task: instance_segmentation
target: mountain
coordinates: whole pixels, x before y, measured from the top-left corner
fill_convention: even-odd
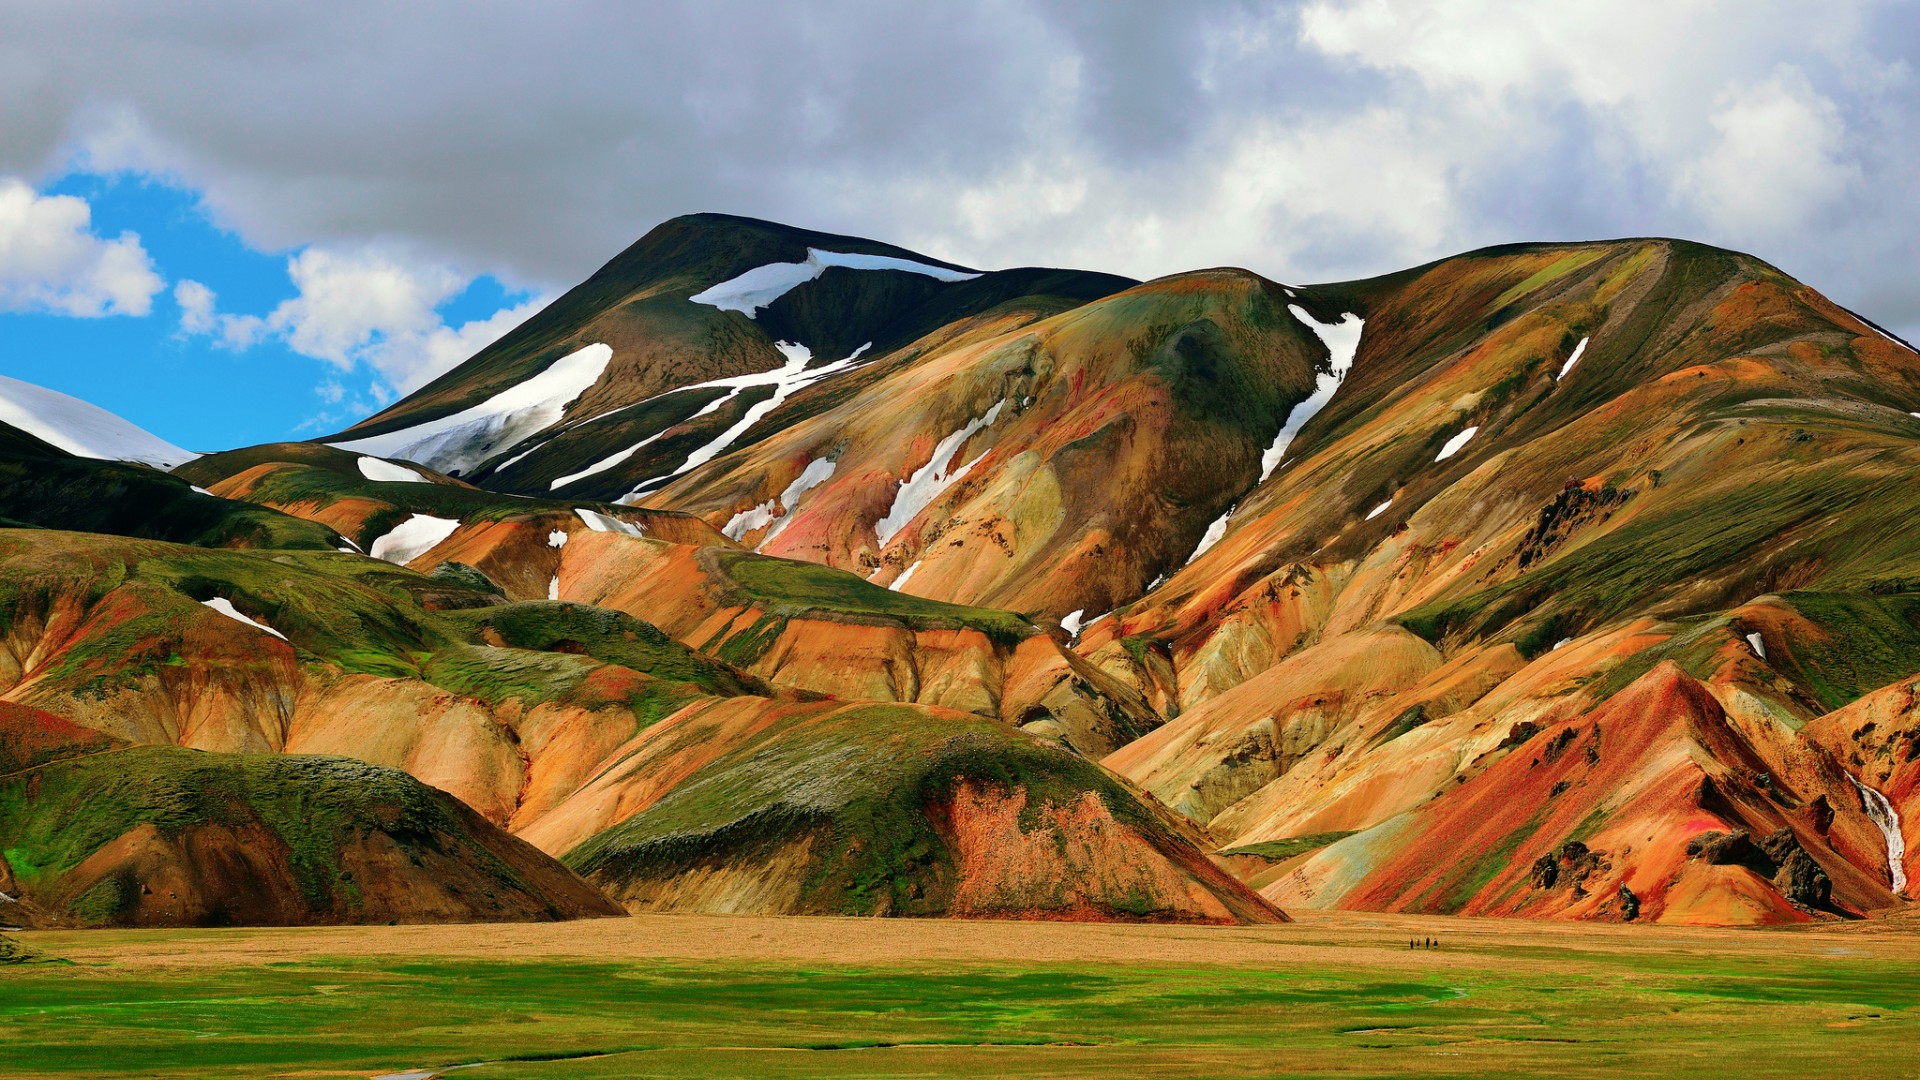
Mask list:
[[[172,445],[116,415],[84,401],[5,376],[0,376],[0,424],[80,457],[141,463],[164,469],[187,463],[197,455]]]
[[[324,537],[22,517],[35,502],[0,490],[0,514],[44,528],[0,534],[9,656],[0,696],[133,749],[182,745],[240,759],[323,753],[404,771],[553,858],[626,909],[1265,921],[1298,907],[1729,924],[1863,917],[1906,906],[1920,777],[1920,551],[1898,526],[1920,509],[1920,356],[1772,265],[1735,252],[1669,239],[1505,245],[1366,280],[1306,286],[1215,268],[1143,282],[1065,269],[978,271],[889,245],[714,214],[664,223],[512,334],[379,415],[335,437],[215,453],[148,478]],[[56,456],[25,441],[0,445],[25,479]]]
[[[674,472],[757,440],[757,429],[818,408],[828,389],[866,382],[888,368],[883,359],[930,335],[965,333],[968,327],[1016,324],[1134,284],[1112,275],[1035,269],[978,273],[885,244],[719,215],[697,215],[661,225],[557,301],[463,365],[328,443],[375,455],[409,459],[508,492],[615,500]]]

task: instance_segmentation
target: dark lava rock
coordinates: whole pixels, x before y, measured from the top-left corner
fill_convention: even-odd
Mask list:
[[[1636,895],[1622,882],[1618,888],[1617,894],[1620,913],[1623,921],[1632,921],[1638,918],[1640,903]]]
[[[1805,907],[1823,909],[1830,908],[1832,884],[1828,875],[1805,850],[1790,829],[1782,828],[1769,835],[1760,846],[1779,868],[1773,877],[1774,886],[1791,902]]]
[[[1530,873],[1531,881],[1536,889],[1552,889],[1560,876],[1559,862],[1550,854],[1542,856],[1533,863]]]
[[[1772,877],[1778,868],[1777,863],[1751,839],[1751,835],[1742,829],[1731,833],[1708,832],[1697,835],[1688,842],[1687,851],[1689,857],[1702,859],[1710,865],[1730,865],[1747,867],[1763,877]]]
[[[1539,733],[1541,729],[1540,725],[1532,721],[1520,721],[1512,726],[1498,747],[1502,749],[1523,744]]]

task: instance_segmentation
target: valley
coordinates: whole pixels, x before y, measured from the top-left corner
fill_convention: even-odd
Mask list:
[[[149,1076],[934,1076],[1263,1076],[1312,1073],[1427,1076],[1676,1075],[1727,1069],[1732,1051],[1744,1076],[1801,1076],[1843,1056],[1856,1076],[1906,1076],[1920,999],[1909,926],[1873,923],[1780,932],[1314,912],[1287,926],[1253,928],[674,915],[535,925],[46,932],[20,936],[30,947],[71,962],[0,968],[0,1074],[53,1076],[106,1067]],[[1439,949],[1409,950],[1408,939],[1433,935]]]

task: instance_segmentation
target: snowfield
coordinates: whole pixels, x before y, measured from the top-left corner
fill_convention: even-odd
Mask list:
[[[237,611],[228,599],[220,597],[201,602],[207,607],[229,618],[285,641],[285,636],[276,630],[252,619]]]
[[[905,568],[900,575],[888,584],[887,588],[892,591],[900,592],[922,565],[922,560],[916,560]]]
[[[422,555],[448,538],[462,523],[456,519],[447,519],[415,513],[392,530],[373,541],[369,551],[371,557],[403,565]]]
[[[1237,505],[1231,507],[1208,526],[1198,544],[1185,563],[1190,564],[1223,539],[1232,513]]]
[[[613,355],[609,345],[595,343],[560,358],[543,371],[474,406],[451,415],[384,434],[330,444],[340,449],[381,457],[413,460],[444,473],[467,473],[490,458],[558,422],[569,405],[600,379]]]
[[[1569,357],[1555,376],[1556,382],[1562,380],[1573,368],[1583,354],[1590,338],[1583,337],[1576,345]]]
[[[1364,520],[1372,520],[1386,511],[1392,504],[1392,500],[1390,497],[1388,500],[1376,506],[1366,514]]]
[[[384,482],[401,482],[430,483],[427,477],[412,469],[374,457],[362,456],[357,461],[358,468],[362,475],[370,480]]]
[[[945,437],[937,444],[929,461],[902,482],[888,513],[875,523],[876,538],[883,547],[946,489],[962,478],[985,456],[985,452],[954,471],[948,473],[953,458],[972,435],[994,424],[1006,404],[1004,399],[990,408],[983,416],[970,421],[961,428]]]
[[[782,366],[770,371],[723,378],[683,387],[669,393],[711,387],[729,387],[731,392],[702,408],[690,420],[716,411],[751,386],[772,386],[775,390],[770,397],[750,407],[737,422],[704,445],[692,452],[684,463],[670,473],[650,478],[616,501],[625,505],[633,504],[650,491],[720,455],[764,417],[774,411],[794,393],[824,379],[863,366],[859,359],[871,348],[871,342],[862,345],[846,358],[815,368],[808,367],[812,360],[811,350],[805,346],[789,342],[777,342],[776,347],[787,360]],[[640,446],[652,441],[665,431],[643,440]]]
[[[948,283],[980,278],[981,273],[960,271],[895,257],[832,252],[809,247],[806,260],[795,263],[773,263],[754,268],[690,297],[692,302],[741,313],[753,318],[759,309],[770,304],[792,289],[818,277],[830,266],[864,270],[892,270],[919,273]]]
[[[1434,460],[1438,462],[1443,461],[1453,456],[1466,446],[1477,433],[1478,428],[1477,424],[1466,428],[1448,440],[1443,446]]]
[[[806,493],[832,477],[837,464],[828,458],[819,458],[812,461],[776,498],[735,514],[722,530],[723,535],[737,542],[747,533],[756,529],[769,528],[755,549],[760,550],[791,522],[799,499]]]
[[[1338,323],[1321,323],[1299,305],[1288,305],[1288,310],[1319,337],[1329,353],[1331,372],[1323,374],[1316,373],[1315,389],[1311,395],[1293,407],[1274,441],[1263,455],[1259,482],[1264,483],[1284,459],[1290,443],[1311,419],[1329,402],[1352,365],[1364,328],[1364,321],[1355,314],[1344,314]]]
[[[0,376],[0,420],[74,455],[93,459],[137,462],[163,469],[176,467],[200,456],[171,444],[104,409],[77,398],[5,376]]]
[[[634,537],[640,537],[644,535],[641,527],[621,519],[583,508],[576,508],[575,513],[590,530],[601,532],[615,532]]]

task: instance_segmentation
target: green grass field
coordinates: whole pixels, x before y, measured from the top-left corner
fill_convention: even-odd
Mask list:
[[[456,1077],[906,1076],[1681,1075],[1920,1076],[1920,969],[1913,936],[1649,930],[1644,938],[1540,923],[1458,935],[1449,922],[1321,916],[1302,926],[1235,930],[690,918],[685,948],[676,947],[674,916],[539,928],[89,932],[25,935],[32,948],[77,959],[0,968],[0,1076],[369,1076],[484,1062]],[[1458,940],[1437,952],[1408,952],[1402,935],[1417,926]],[[462,935],[457,955],[412,954],[439,934]],[[379,947],[352,956],[327,951],[381,934]],[[762,939],[772,960],[694,955],[756,952]],[[605,951],[605,956],[540,955],[555,948]],[[939,940],[913,946],[916,925]],[[1000,949],[1035,960],[985,959]]]

